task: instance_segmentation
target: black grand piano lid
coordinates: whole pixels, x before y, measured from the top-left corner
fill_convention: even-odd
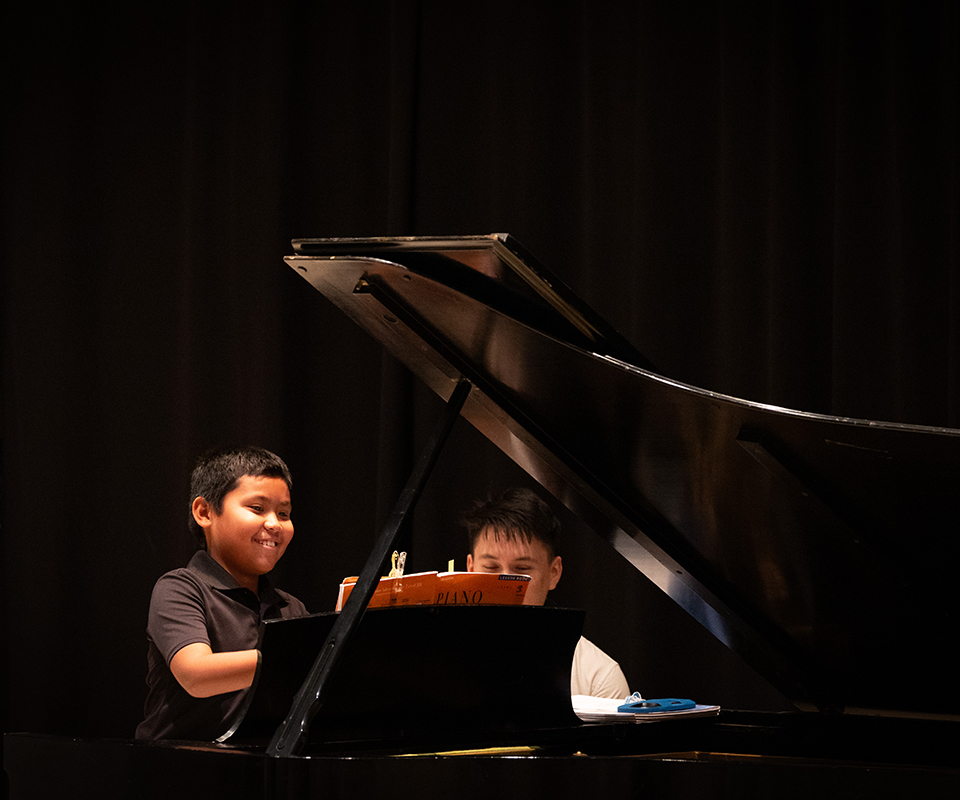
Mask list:
[[[754,403],[689,386],[657,374],[650,363],[507,234],[485,236],[296,240],[288,264],[374,337],[441,397],[447,399],[461,375],[475,385],[461,415],[609,542],[625,558],[802,709],[895,715],[960,715],[949,641],[957,633],[957,602],[953,574],[960,550],[960,431],[817,415]]]

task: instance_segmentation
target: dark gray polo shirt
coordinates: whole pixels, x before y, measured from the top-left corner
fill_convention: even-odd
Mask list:
[[[153,590],[147,626],[148,650],[147,695],[144,721],[137,727],[136,738],[144,740],[173,739],[212,741],[227,732],[249,689],[196,699],[189,695],[176,680],[169,667],[172,657],[186,645],[201,642],[209,644],[214,653],[257,648],[260,619],[289,618],[308,614],[302,603],[290,595],[273,588],[266,576],[260,578],[259,597],[242,586],[205,551],[197,551],[186,568],[174,570],[161,577]]]

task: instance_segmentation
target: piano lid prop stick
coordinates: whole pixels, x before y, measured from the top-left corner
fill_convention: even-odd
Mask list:
[[[290,757],[298,755],[306,741],[310,723],[322,704],[326,686],[338,663],[344,648],[359,622],[379,582],[379,578],[398,542],[405,523],[417,500],[472,387],[469,381],[461,379],[452,392],[444,413],[418,461],[352,591],[320,650],[308,675],[296,696],[286,717],[275,732],[265,753],[271,757]]]

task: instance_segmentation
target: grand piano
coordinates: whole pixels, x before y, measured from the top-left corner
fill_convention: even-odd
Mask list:
[[[960,555],[960,431],[810,414],[736,399],[669,380],[508,234],[462,237],[295,240],[287,264],[367,331],[447,403],[447,409],[342,613],[337,618],[277,629],[262,641],[276,652],[299,652],[300,673],[280,675],[261,668],[246,719],[222,741],[145,743],[7,734],[4,757],[12,799],[64,796],[103,797],[307,798],[344,796],[561,797],[595,792],[611,797],[960,797],[960,714],[951,644],[959,629],[953,571]],[[793,702],[795,713],[722,709],[718,716],[649,724],[583,724],[572,714],[557,667],[570,651],[546,643],[575,641],[580,618],[564,609],[457,609],[491,615],[472,619],[522,643],[544,630],[544,662],[531,667],[544,696],[510,716],[520,690],[509,676],[483,696],[434,683],[435,715],[429,726],[396,722],[417,716],[413,707],[387,715],[382,704],[356,712],[364,719],[344,722],[352,675],[391,631],[447,626],[442,638],[455,648],[462,619],[434,611],[364,610],[367,600],[455,417],[462,416],[703,626]],[[492,703],[499,711],[491,717],[474,713]]]

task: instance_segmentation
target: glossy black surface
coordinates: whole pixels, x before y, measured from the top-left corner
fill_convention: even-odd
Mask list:
[[[414,606],[368,610],[345,648],[342,667],[333,674],[327,695],[308,729],[312,743],[359,741],[384,743],[413,736],[490,738],[509,732],[577,725],[570,698],[571,663],[583,624],[583,610],[534,607],[470,606],[448,607]],[[267,742],[282,722],[337,617],[336,612],[262,623],[258,649],[263,653],[250,703],[230,743]]]
[[[637,725],[585,726],[574,734],[552,732],[475,745],[505,744],[534,746],[524,755],[469,754],[452,756],[417,749],[413,740],[407,750],[374,749],[335,753],[314,751],[297,758],[267,758],[261,750],[182,742],[149,744],[115,741],[86,741],[10,733],[4,741],[11,800],[30,800],[63,797],[101,800],[229,797],[235,800],[385,796],[392,798],[456,797],[466,800],[506,797],[542,798],[581,797],[717,799],[766,798],[955,798],[960,787],[960,771],[955,766],[951,723],[861,718],[826,719],[822,714],[768,714],[721,712],[720,717]]]
[[[525,268],[522,249],[505,236],[490,236],[440,240],[300,241],[288,262],[445,399],[462,374],[476,386],[462,412],[479,430],[612,543],[631,562],[801,708],[868,710],[875,712],[960,715],[946,640],[956,628],[958,606],[951,573],[960,553],[960,437],[959,431],[820,416],[752,403],[677,383],[623,359],[643,360],[541,266]]]

